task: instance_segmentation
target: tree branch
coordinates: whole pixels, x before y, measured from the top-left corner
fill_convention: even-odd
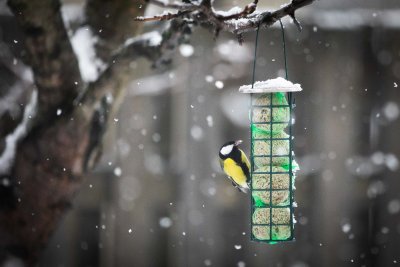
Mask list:
[[[253,13],[256,9],[258,2],[258,0],[254,0],[253,2],[247,5],[239,12],[229,15],[217,15],[217,18],[223,20],[228,20],[235,19],[244,18],[249,15]]]
[[[192,11],[180,11],[177,13],[172,13],[168,12],[158,15],[151,17],[138,17],[134,20],[139,21],[161,21],[170,20],[175,18],[179,18],[183,17],[191,12]]]
[[[239,11],[238,8],[229,10],[228,12],[215,11],[212,5],[212,2],[203,0],[200,4],[170,4],[155,0],[149,0],[149,3],[178,10],[178,12],[159,15],[151,17],[137,17],[136,21],[169,20],[179,18],[186,19],[190,21],[199,23],[202,27],[213,28],[215,33],[217,34],[221,31],[231,32],[239,36],[240,35],[245,32],[256,30],[259,27],[268,27],[270,26],[280,19],[286,16],[291,16],[300,30],[301,28],[299,23],[295,17],[295,11],[315,1],[313,0],[293,0],[288,4],[272,12],[268,11],[260,12],[256,12],[258,1],[256,0],[249,4]]]
[[[230,31],[240,37],[243,32],[254,30],[259,26],[268,27],[281,18],[288,15],[294,18],[294,12],[298,9],[311,3],[315,0],[294,0],[289,4],[273,12],[266,12],[256,13],[255,11],[258,1],[256,0],[237,12],[231,12],[227,14],[215,12],[210,1],[203,1],[199,5],[183,3],[181,4],[169,4],[163,1],[153,0],[149,0],[150,3],[164,7],[179,9],[177,16],[175,16],[161,34],[155,32],[147,33],[141,36],[128,39],[125,43],[113,53],[107,67],[95,82],[89,83],[83,95],[74,102],[80,106],[91,114],[101,101],[109,94],[112,96],[118,95],[124,88],[129,79],[129,63],[134,60],[140,57],[144,57],[152,61],[154,66],[160,66],[170,62],[174,52],[177,47],[188,39],[191,32],[191,25],[198,21],[201,25],[210,27],[210,22],[218,30]],[[159,20],[170,20],[170,15],[160,15],[152,18]],[[195,13],[197,17],[187,18],[194,15]]]
[[[95,43],[96,51],[96,55],[101,58],[104,62],[108,62],[110,60],[112,52],[118,48],[126,39],[136,35],[141,29],[143,25],[141,25],[132,20],[132,16],[134,17],[143,13],[146,8],[147,4],[144,0],[120,0],[116,1],[110,0],[86,0],[85,13],[87,19],[87,23],[99,39],[99,42]]]
[[[129,39],[118,49],[115,52],[105,71],[100,76],[98,80],[89,84],[87,90],[81,99],[76,102],[89,109],[102,99],[109,92],[111,87],[113,89],[112,94],[118,94],[117,90],[123,90],[124,86],[120,86],[129,80],[129,75],[124,75],[124,73],[129,72],[129,62],[143,56],[153,62],[153,66],[158,67],[169,63],[176,49],[179,45],[187,40],[191,30],[190,25],[184,20],[172,20],[162,33],[154,32],[147,33],[140,36]]]
[[[150,3],[159,6],[159,7],[168,8],[179,10],[183,10],[187,11],[191,10],[192,11],[196,10],[198,7],[199,6],[191,3],[168,3],[164,1],[156,0],[148,0],[146,1]]]

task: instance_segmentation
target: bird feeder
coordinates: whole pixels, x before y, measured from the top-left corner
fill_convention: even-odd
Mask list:
[[[300,84],[294,84],[281,77],[260,82],[256,82],[252,85],[244,85],[239,88],[240,93],[247,93],[251,95],[250,125],[251,135],[251,178],[250,182],[251,200],[251,240],[269,243],[294,240],[294,190],[295,172],[299,168],[294,159],[292,127],[293,121],[292,110],[294,106],[292,92],[302,91]]]

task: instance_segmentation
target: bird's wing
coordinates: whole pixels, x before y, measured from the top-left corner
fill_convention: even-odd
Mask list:
[[[247,194],[249,189],[250,188],[238,187],[237,187],[240,192]]]
[[[247,193],[247,191],[250,189],[247,187],[243,187],[236,183],[232,177],[230,176],[227,177],[231,180],[233,186],[239,190],[240,192],[248,194]]]
[[[243,167],[247,168],[243,163],[239,162],[239,163],[230,158],[228,158],[224,160],[224,168],[223,168],[226,175],[239,186],[242,187],[247,187],[247,176]]]
[[[241,155],[241,161],[243,164],[243,165],[247,167],[247,171],[245,167],[244,169],[244,172],[247,178],[247,183],[250,182],[250,170],[251,166],[249,161],[245,153],[241,150],[240,149]]]
[[[249,170],[250,170],[250,163],[245,153],[241,150],[241,161],[246,165]]]
[[[224,171],[224,161],[221,159],[219,159],[219,162],[222,170]]]

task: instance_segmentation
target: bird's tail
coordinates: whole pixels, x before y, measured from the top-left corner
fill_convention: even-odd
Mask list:
[[[237,187],[240,192],[247,194],[249,190],[248,188],[238,187]]]
[[[250,189],[247,183],[245,185],[236,187],[240,190],[238,191],[240,191],[247,194]]]

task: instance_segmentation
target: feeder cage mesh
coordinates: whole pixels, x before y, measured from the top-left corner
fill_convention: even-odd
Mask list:
[[[293,106],[292,99],[292,92],[287,93],[278,92],[272,93],[251,94],[251,110],[250,114],[251,122],[251,210],[252,214],[251,221],[251,240],[270,243],[293,240],[294,236],[294,219],[293,215],[294,201],[293,193],[294,191],[294,172],[298,169],[297,165],[293,159],[292,144],[292,110]]]

